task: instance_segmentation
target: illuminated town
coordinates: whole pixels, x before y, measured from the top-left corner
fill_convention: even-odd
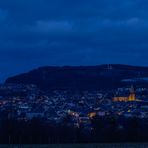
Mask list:
[[[47,91],[45,92],[38,89],[35,85],[9,84],[2,84],[0,87],[1,96],[0,97],[0,111],[1,119],[6,120],[14,120],[18,122],[23,122],[28,123],[35,119],[40,120],[44,123],[51,124],[56,127],[63,125],[72,127],[76,129],[79,129],[85,133],[92,133],[96,130],[92,122],[98,122],[98,119],[105,120],[104,124],[108,123],[106,120],[114,119],[114,118],[119,120],[116,128],[122,129],[125,125],[118,119],[124,119],[128,120],[136,117],[137,119],[144,120],[148,119],[148,88],[134,88],[134,86],[130,86],[126,88],[119,88],[112,90],[104,91],[106,90],[90,91],[61,91],[57,90],[51,91]]]

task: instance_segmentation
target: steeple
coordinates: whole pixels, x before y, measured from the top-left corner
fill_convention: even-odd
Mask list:
[[[136,99],[135,91],[133,86],[131,86],[130,90],[130,94],[128,100],[131,101],[135,101]]]

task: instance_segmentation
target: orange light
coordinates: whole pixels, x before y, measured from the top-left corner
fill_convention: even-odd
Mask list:
[[[96,116],[96,112],[92,112],[88,114],[89,118],[92,118]]]

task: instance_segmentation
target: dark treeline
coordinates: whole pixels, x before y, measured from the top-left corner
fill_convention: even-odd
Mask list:
[[[58,125],[54,125],[48,122],[45,122],[45,120],[41,119],[40,120],[35,118],[29,121],[18,121],[13,119],[9,119],[1,120],[0,125],[0,143],[3,144],[33,144],[31,143],[38,144],[44,144],[57,143],[55,144],[64,143],[99,143],[106,142],[104,143],[121,142],[147,142],[148,140],[148,120],[141,119],[135,118],[115,118],[107,117],[103,118],[95,117],[92,121],[92,130],[88,132],[86,128],[84,131],[84,127],[77,128],[69,125],[65,123]]]
[[[131,118],[118,117],[108,117],[102,118],[96,117],[92,120],[92,124],[94,128],[93,135],[93,142],[107,142],[111,143],[116,142],[114,143],[121,142],[147,142],[148,140],[148,119],[140,119],[135,117]]]
[[[14,119],[5,120],[1,121],[0,138],[0,143],[3,144],[32,144],[32,143],[36,144],[40,144],[59,143],[70,143],[83,142],[87,142],[88,140],[83,133],[81,133],[79,128],[77,128],[70,126],[62,124],[63,125],[52,125],[51,123],[39,120],[39,119],[34,118],[33,120],[27,121],[21,120],[23,121],[12,120]]]

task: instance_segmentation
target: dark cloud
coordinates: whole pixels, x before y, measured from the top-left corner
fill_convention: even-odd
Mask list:
[[[1,79],[3,79],[10,75],[12,75],[29,70],[35,67],[46,65],[94,65],[108,63],[119,63],[137,65],[147,65],[148,47],[148,0],[90,0],[77,0],[73,1],[67,0],[53,0],[55,1],[47,0],[0,0],[0,59]]]

